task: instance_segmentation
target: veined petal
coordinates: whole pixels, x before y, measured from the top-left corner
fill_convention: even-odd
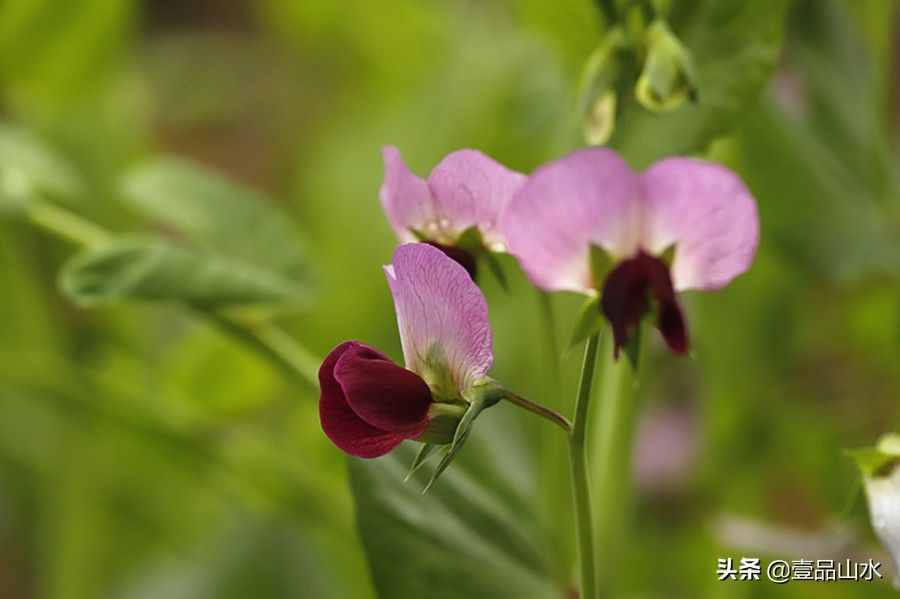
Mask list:
[[[472,226],[477,227],[488,246],[504,245],[498,222],[501,214],[512,198],[514,193],[526,180],[526,176],[507,168],[479,151],[464,149],[449,154],[436,166],[428,178],[428,185],[431,190],[440,227],[459,233]]]
[[[518,191],[502,217],[501,227],[510,252],[518,257],[533,284],[548,291],[564,290],[583,291],[598,287],[603,281],[592,281],[589,256],[591,245],[601,246],[615,258],[628,258],[636,252],[639,235],[639,179],[623,159],[610,149],[592,148],[578,151],[538,169]]]
[[[686,158],[669,158],[656,163],[641,175],[644,193],[642,246],[648,251],[657,255],[675,243],[675,258],[672,267],[673,283],[677,291],[688,289],[714,290],[724,286],[748,269],[755,255],[759,237],[759,224],[755,201],[739,177],[725,167],[701,160]]]
[[[387,356],[364,344],[356,343],[345,349],[334,367],[334,379],[338,382],[351,409],[365,422],[383,431],[402,434],[412,439],[424,431],[428,423],[428,411],[431,405],[431,393],[425,381],[414,373],[393,363]]]
[[[436,248],[426,244],[416,243],[399,246],[395,252],[392,265],[386,266],[385,270],[394,300],[406,367],[420,375],[432,386],[442,387],[452,385],[448,392],[464,390],[486,375],[492,364],[492,338],[485,298],[463,267]]]
[[[342,343],[331,351],[324,361],[319,371],[321,393],[319,405],[320,420],[323,431],[336,446],[347,453],[362,458],[374,458],[388,453],[407,437],[401,434],[385,432],[369,424],[357,415],[350,406],[340,385],[335,378],[334,372],[337,362],[348,349],[359,344],[351,341]]]
[[[387,146],[382,149],[385,171],[384,181],[380,189],[379,196],[384,210],[390,223],[401,241],[412,241],[416,237],[410,232],[411,228],[419,229],[435,218],[434,205],[428,185],[424,180],[411,172],[403,160],[399,150],[393,146]]]

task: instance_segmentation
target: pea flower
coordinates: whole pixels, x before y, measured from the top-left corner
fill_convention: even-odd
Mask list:
[[[448,155],[434,168],[426,180],[414,175],[404,162],[398,149],[392,146],[383,148],[385,171],[384,181],[380,191],[380,200],[391,225],[402,242],[423,241],[440,249],[459,263],[475,278],[479,254],[490,258],[488,251],[504,251],[506,243],[498,228],[499,217],[514,193],[526,179],[524,175],[510,170],[478,151],[469,149],[459,150]]]
[[[687,289],[710,290],[720,289],[751,266],[760,235],[755,201],[738,176],[722,166],[696,159],[667,157],[638,175],[613,150],[590,147],[539,168],[517,192],[500,222],[511,253],[517,257],[533,284],[547,291],[567,290],[600,295],[600,307],[613,329],[616,357],[620,349],[628,344],[644,316],[654,311],[657,326],[672,351],[681,355],[688,350],[688,333],[676,293]]]
[[[434,445],[452,444],[455,453],[474,417],[491,402],[479,392],[493,361],[491,333],[484,296],[463,268],[438,249],[426,244],[412,243],[397,247],[392,264],[384,268],[394,301],[405,364],[405,369],[377,350],[357,341],[342,342],[326,357],[319,371],[321,391],[319,407],[322,429],[338,448],[356,457],[373,458],[386,454],[408,438]]]

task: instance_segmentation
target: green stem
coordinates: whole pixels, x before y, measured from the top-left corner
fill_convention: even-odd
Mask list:
[[[283,330],[273,324],[247,325],[238,322],[222,314],[210,311],[199,310],[202,315],[207,318],[225,332],[254,350],[292,378],[315,388],[318,388],[318,369],[320,360]]]
[[[617,362],[613,359],[611,351],[604,361],[600,405],[597,417],[598,432],[595,436],[598,440],[593,462],[597,475],[595,511],[596,519],[596,536],[599,549],[597,569],[605,587],[615,588],[617,581],[613,579],[613,574],[621,570],[618,566],[627,552],[625,531],[629,513],[630,480],[632,447],[637,412],[635,403],[634,374],[630,362],[623,355]]]
[[[551,427],[541,426],[538,432],[540,444],[538,458],[538,469],[540,496],[540,509],[552,547],[554,575],[562,587],[570,584],[571,568],[576,549],[570,533],[574,521],[569,510],[560,510],[569,503],[568,491],[570,484],[567,466],[566,444]],[[551,295],[538,289],[536,295],[540,316],[543,339],[543,363],[546,367],[542,390],[542,394],[556,410],[567,412],[569,407],[561,401],[564,396],[560,363],[560,351]]]
[[[531,401],[523,397],[507,392],[504,399],[553,423],[563,429],[567,434],[571,434],[572,430],[572,425],[570,421],[556,411]]]
[[[572,484],[576,521],[576,532],[579,554],[581,577],[581,599],[593,599],[597,597],[595,569],[593,526],[591,511],[590,488],[587,474],[586,451],[586,432],[588,411],[598,350],[599,337],[596,332],[587,340],[576,402],[573,428],[570,438],[570,460],[572,476]]]
[[[109,232],[92,222],[71,211],[48,202],[38,201],[29,207],[27,213],[29,218],[32,222],[48,231],[72,242],[89,247],[101,245],[109,240],[111,236]]]

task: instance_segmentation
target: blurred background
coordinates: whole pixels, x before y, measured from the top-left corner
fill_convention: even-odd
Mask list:
[[[0,11],[0,203],[21,204],[20,175],[31,176],[50,197],[98,228],[72,225],[87,236],[141,232],[179,243],[210,229],[240,247],[261,263],[297,255],[305,300],[276,314],[277,325],[309,350],[296,358],[307,365],[346,338],[361,339],[400,358],[392,304],[380,267],[389,261],[395,240],[380,210],[381,145],[397,144],[412,168],[423,176],[449,151],[472,146],[525,173],[578,145],[571,126],[578,78],[602,31],[590,0],[398,0],[391,3],[257,0],[3,0]],[[639,388],[642,413],[634,450],[635,508],[622,516],[631,523],[616,597],[888,597],[890,583],[720,583],[715,574],[717,558],[875,557],[887,562],[870,529],[856,469],[843,450],[869,444],[900,425],[900,224],[897,4],[888,0],[764,0],[740,31],[760,32],[757,47],[715,24],[733,17],[714,2],[675,2],[674,22],[699,61],[702,103],[667,116],[643,115],[624,97],[612,143],[639,167],[668,152],[706,153],[738,170],[758,198],[762,224],[761,249],[752,270],[720,293],[684,297],[695,348],[691,359],[675,359],[652,336]],[[59,274],[80,249],[33,210],[24,218],[13,209],[0,220],[0,595],[3,599],[296,598],[453,597],[440,560],[453,558],[456,528],[419,534],[408,525],[441,501],[450,523],[459,515],[448,494],[462,483],[494,494],[506,516],[527,531],[561,597],[572,574],[568,491],[538,474],[563,443],[508,407],[494,408],[435,498],[401,497],[424,510],[386,517],[367,501],[369,488],[393,483],[353,474],[359,506],[355,517],[345,458],[320,432],[314,386],[286,375],[258,346],[207,312],[173,301],[76,301]],[[504,260],[512,290],[484,278],[495,333],[496,379],[568,413],[580,351],[563,352],[564,388],[554,385],[541,333],[540,303],[512,260]],[[188,160],[241,200],[230,204],[213,193],[199,218],[144,170],[163,155]],[[704,113],[704,78],[720,71],[736,79],[728,93],[708,95],[718,112]],[[564,348],[579,299],[555,297],[559,342]],[[486,546],[503,545],[481,521]],[[760,55],[774,63],[773,71],[750,64]],[[497,590],[467,596],[525,596]],[[415,555],[439,556],[419,569]],[[487,462],[506,476],[487,476]],[[254,220],[254,203],[269,216]]]

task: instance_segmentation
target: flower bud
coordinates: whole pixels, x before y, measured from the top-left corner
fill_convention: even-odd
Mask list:
[[[636,98],[647,109],[656,112],[666,112],[678,109],[688,98],[696,102],[696,77],[690,53],[662,20],[657,20],[648,27],[646,34],[647,57],[643,69],[636,86]]]
[[[615,88],[621,73],[621,51],[624,45],[624,35],[621,28],[616,27],[607,32],[602,42],[591,55],[582,74],[580,99],[583,116],[583,129],[585,141],[590,145],[603,145],[609,141],[615,129],[617,98]]]

